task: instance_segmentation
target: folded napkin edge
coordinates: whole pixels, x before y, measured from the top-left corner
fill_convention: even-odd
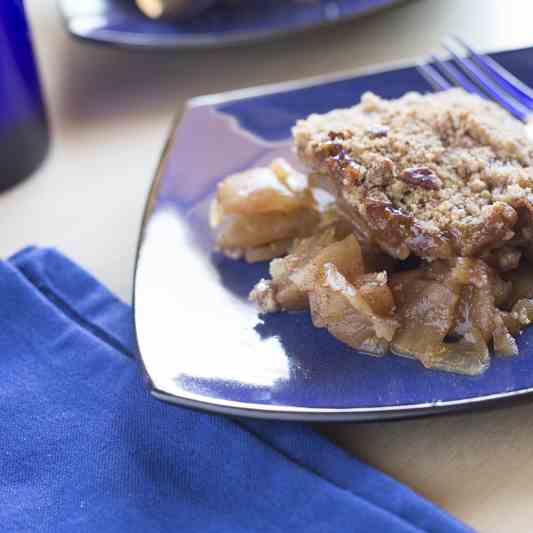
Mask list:
[[[28,246],[8,258],[7,262],[13,266],[46,300],[68,318],[90,333],[102,342],[106,343],[122,354],[132,358],[136,358],[136,342],[132,335],[117,335],[113,322],[118,324],[119,318],[123,319],[125,314],[131,314],[129,306],[123,302],[87,271],[78,265],[54,247],[44,247]],[[102,324],[90,317],[88,313],[78,309],[68,297],[70,293],[70,287],[66,287],[65,270],[70,276],[70,285],[75,284],[85,289],[82,299],[86,300],[97,295],[101,304],[111,307],[117,307],[121,312],[119,317],[111,323]],[[79,298],[80,294],[75,294],[73,298]],[[127,321],[133,322],[131,315]]]

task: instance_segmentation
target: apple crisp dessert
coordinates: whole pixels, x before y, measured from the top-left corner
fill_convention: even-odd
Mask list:
[[[523,124],[492,103],[457,89],[434,94],[409,93],[396,100],[385,100],[367,92],[357,106],[299,120],[292,131],[297,153],[309,171],[303,175],[282,160],[226,178],[219,186],[210,219],[217,232],[217,246],[224,254],[250,262],[270,260],[270,280],[260,280],[249,294],[263,312],[309,309],[314,326],[326,328],[333,336],[357,350],[379,356],[388,352],[417,359],[426,367],[473,375],[482,373],[490,364],[490,347],[496,355],[510,356],[518,354],[515,338],[533,319],[533,271],[527,261],[533,260],[533,144],[528,138]]]

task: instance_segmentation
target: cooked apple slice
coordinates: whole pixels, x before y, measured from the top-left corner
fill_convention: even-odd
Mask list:
[[[326,263],[322,268],[317,282],[309,293],[309,299],[312,319],[315,326],[327,328],[330,333],[343,342],[356,349],[374,355],[382,355],[387,352],[389,342],[393,337],[398,324],[394,319],[388,316],[381,316],[376,313],[358,289],[344,277],[334,264]]]
[[[229,176],[220,183],[217,190],[217,202],[224,213],[229,214],[249,215],[277,211],[286,213],[301,208],[314,208],[314,202],[312,194],[308,186],[307,178],[290,167],[287,163],[277,160],[269,167],[260,167]]]

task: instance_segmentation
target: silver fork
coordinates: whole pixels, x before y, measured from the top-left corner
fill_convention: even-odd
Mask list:
[[[445,90],[454,87],[461,87],[468,92],[490,99],[496,102],[518,119],[525,123],[529,136],[533,140],[533,90],[491,58],[478,52],[463,40],[454,36],[442,44],[451,56],[448,60],[443,60],[436,56],[431,56],[430,61],[418,64],[417,69],[435,91]]]

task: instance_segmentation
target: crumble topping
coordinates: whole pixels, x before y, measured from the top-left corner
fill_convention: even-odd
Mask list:
[[[313,115],[297,123],[293,130],[297,150],[302,160],[318,175],[328,176],[350,213],[365,220],[380,245],[387,237],[380,232],[380,226],[397,224],[393,216],[383,220],[375,209],[368,208],[377,195],[382,205],[387,205],[398,214],[397,222],[405,234],[396,255],[401,258],[411,253],[427,258],[476,255],[513,238],[520,212],[533,212],[533,144],[529,141],[524,126],[495,104],[458,89],[443,92],[425,95],[409,93],[396,100],[384,100],[371,93],[365,94],[359,104],[351,108],[332,111],[322,115]],[[493,223],[498,228],[491,237],[484,228]],[[384,244],[386,252],[394,252],[390,245]],[[448,246],[438,246],[439,242],[448,242]]]

